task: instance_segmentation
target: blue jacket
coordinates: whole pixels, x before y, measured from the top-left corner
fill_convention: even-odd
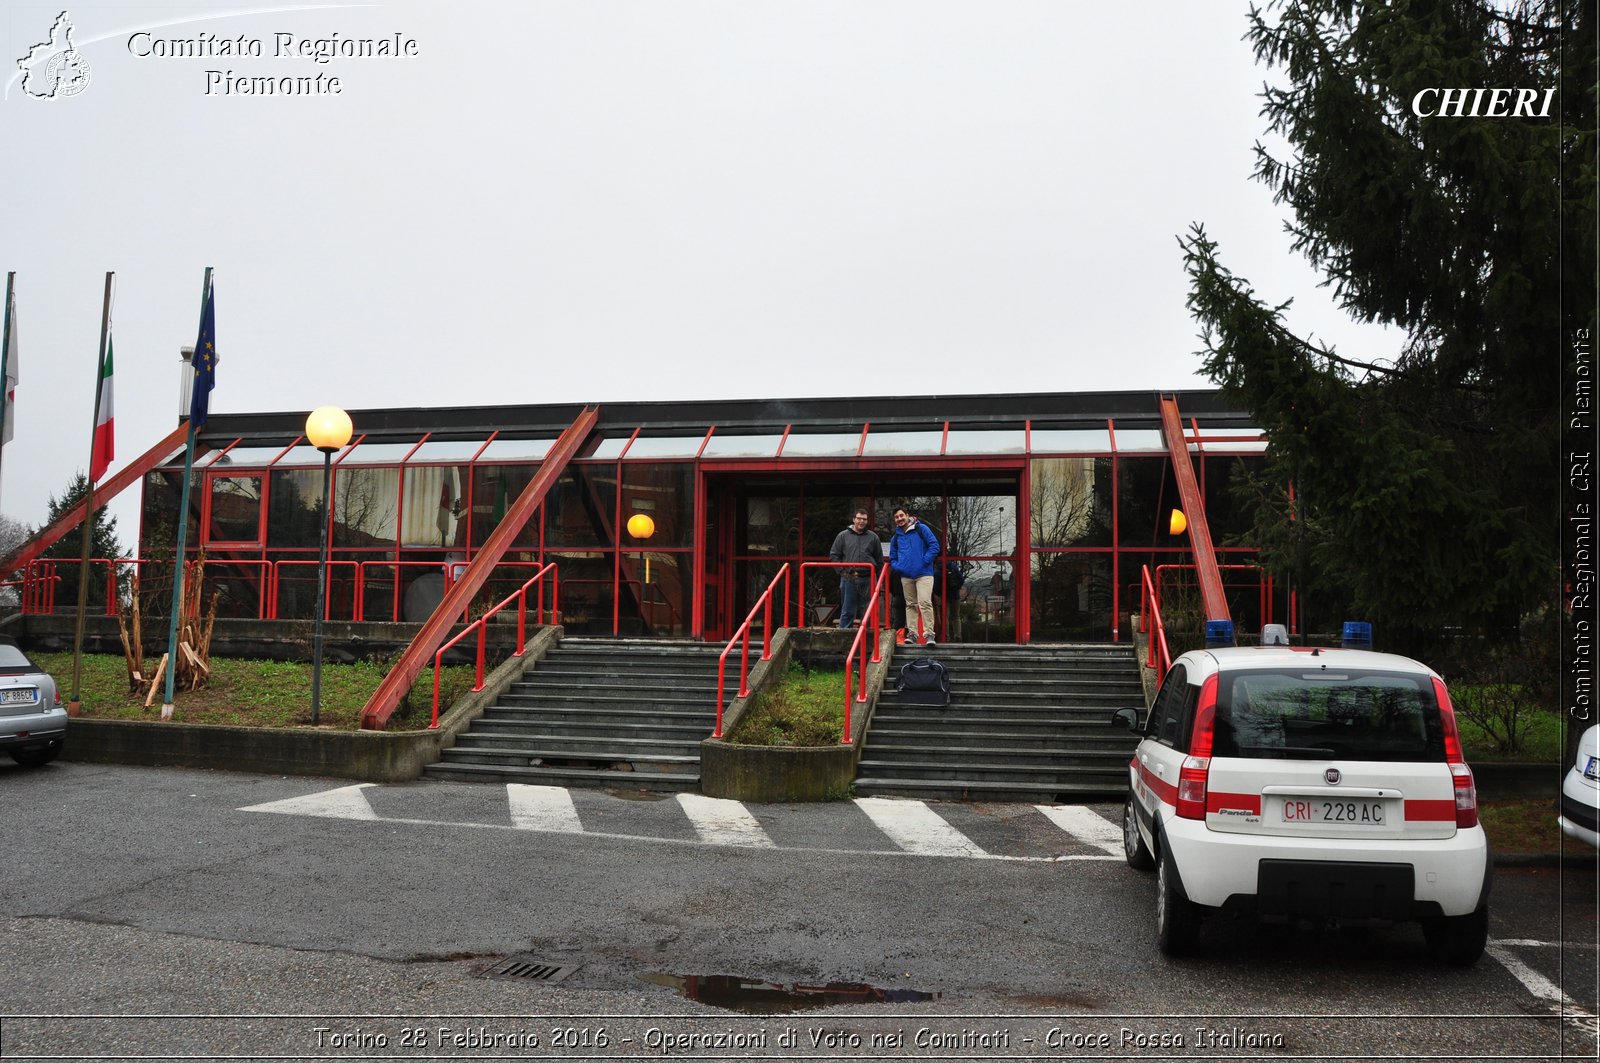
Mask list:
[[[940,548],[936,535],[919,519],[908,530],[896,529],[892,538],[891,569],[895,574],[910,578],[935,575]]]

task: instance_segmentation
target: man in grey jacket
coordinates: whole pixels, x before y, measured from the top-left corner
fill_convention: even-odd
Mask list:
[[[871,564],[872,568],[840,568],[840,585],[841,603],[839,617],[839,628],[849,629],[865,610],[874,575],[883,563],[882,544],[876,533],[869,528],[870,519],[866,509],[857,509],[854,514],[851,525],[838,533],[830,549],[830,559],[835,562]]]

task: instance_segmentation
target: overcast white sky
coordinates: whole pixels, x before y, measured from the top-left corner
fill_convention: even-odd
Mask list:
[[[178,349],[195,341],[203,268],[216,267],[219,367],[213,412],[550,402],[1203,387],[1177,237],[1199,220],[1220,243],[1225,262],[1274,301],[1295,297],[1294,325],[1366,358],[1390,354],[1391,340],[1348,323],[1289,245],[1268,189],[1249,180],[1264,76],[1244,42],[1246,0],[1154,0],[1135,6],[1063,0],[469,0],[312,8],[107,2],[67,8],[91,81],[78,95],[38,101],[24,94],[15,61],[46,38],[62,6],[8,3],[0,16],[5,144],[0,270],[15,270],[22,356],[14,438],[0,462],[0,512],[35,525],[88,455],[104,271],[115,270],[117,465],[136,457],[177,424]],[[413,57],[314,61],[274,56],[277,36],[415,39]],[[342,93],[288,97],[207,94],[209,69],[247,77],[338,76]],[[149,57],[140,30],[162,41],[208,34],[261,40],[262,57]],[[137,542],[133,489],[113,507],[125,547]]]

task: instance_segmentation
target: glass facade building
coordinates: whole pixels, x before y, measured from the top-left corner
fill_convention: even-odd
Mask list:
[[[546,562],[558,564],[563,624],[574,634],[727,639],[784,562],[802,576],[807,623],[827,622],[837,601],[837,574],[817,566],[856,508],[866,508],[887,540],[897,504],[917,509],[961,570],[940,592],[941,636],[951,640],[1012,642],[1127,639],[1126,615],[1138,609],[1142,567],[1182,583],[1189,541],[1168,531],[1169,513],[1180,504],[1155,392],[1093,394],[610,404],[495,569],[475,609],[496,603]],[[541,467],[577,406],[351,411],[357,435],[333,460],[328,616],[336,620],[421,622],[437,607],[449,580],[474,558]],[[222,616],[308,620],[314,607],[323,456],[300,437],[302,414],[212,415],[194,466],[187,537],[191,559],[204,556],[203,596]],[[1208,391],[1179,392],[1189,457],[1201,487],[1236,620],[1247,630],[1275,607],[1255,568],[1236,486],[1262,461],[1263,433]],[[180,452],[144,476],[139,563],[170,568],[184,458]],[[655,528],[646,541],[628,534],[629,517],[647,515]]]

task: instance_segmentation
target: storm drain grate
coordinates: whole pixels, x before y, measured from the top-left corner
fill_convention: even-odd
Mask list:
[[[520,954],[509,958],[483,972],[479,977],[503,979],[522,979],[549,982],[560,982],[579,969],[578,966],[564,965],[528,954]]]

